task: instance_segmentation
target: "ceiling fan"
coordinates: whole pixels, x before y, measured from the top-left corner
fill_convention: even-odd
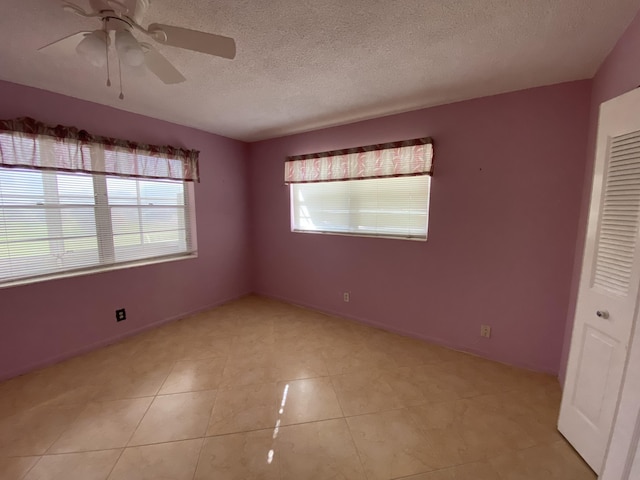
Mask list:
[[[66,11],[87,18],[95,18],[101,21],[103,28],[92,31],[81,31],[68,36],[40,48],[39,51],[58,51],[67,52],[74,49],[78,54],[96,67],[107,67],[107,86],[111,85],[109,74],[109,52],[111,45],[115,45],[115,50],[119,63],[134,67],[140,67],[144,65],[165,84],[174,84],[186,81],[184,76],[162,55],[149,43],[138,41],[132,32],[138,32],[159,43],[229,59],[235,58],[236,46],[233,38],[167,25],[154,23],[145,28],[140,23],[152,0],[90,0],[92,11],[88,12],[81,7],[68,1],[62,1],[62,8]],[[124,98],[121,90],[120,99]]]

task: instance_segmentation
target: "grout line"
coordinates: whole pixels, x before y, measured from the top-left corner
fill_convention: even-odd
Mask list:
[[[344,409],[341,402],[337,391],[335,386],[333,382],[333,378],[331,375],[329,378],[329,383],[330,383],[335,396],[338,404],[340,408],[342,415],[343,418],[347,418],[344,412]]]
[[[92,449],[88,450],[84,450],[64,452],[50,453],[38,455],[26,455],[3,457],[6,458],[24,458],[39,457],[37,456],[43,457],[47,456],[48,457],[68,455],[87,453],[91,453],[107,451],[113,451],[121,449],[125,447],[113,447],[115,448]]]
[[[88,402],[82,409],[78,410],[73,420],[69,423],[49,446],[42,455],[43,456],[47,455],[51,449],[57,442],[76,422],[80,416],[88,407],[92,402]]]
[[[148,406],[133,430],[124,446],[118,457],[109,472],[107,479],[108,480],[116,466],[119,462],[133,436],[151,407],[155,400],[155,395],[154,399],[150,401]]]
[[[169,377],[170,377],[178,362],[178,360],[173,360],[171,367],[170,367],[166,376],[156,391],[156,392],[153,397],[157,397],[167,381]]]
[[[236,435],[246,433],[262,431],[273,431],[273,427],[262,427],[260,428],[255,428],[245,429],[238,431],[215,434],[210,435],[206,435],[205,438],[222,437],[232,435]],[[337,417],[332,417],[293,423],[287,424],[286,425],[280,424],[279,428],[284,429],[290,427],[305,425],[323,422],[328,421],[346,419],[346,417],[340,416],[335,416]]]
[[[362,471],[366,478],[368,479],[370,478],[368,474],[367,473],[363,459],[359,449],[356,443],[353,432],[346,417],[345,416],[344,421],[346,425],[354,448],[362,469]]]
[[[193,474],[192,476],[192,480],[196,480],[195,479],[199,465],[202,452],[204,445],[204,444],[206,437],[203,437],[201,441],[200,446],[198,453],[196,462],[194,468]]]
[[[208,420],[205,428],[204,435],[205,435],[202,439],[195,466],[192,478],[194,480],[198,469],[202,452],[204,445],[206,434],[209,428],[214,410],[218,402],[219,397],[219,393],[220,385],[216,389],[216,396],[214,400],[213,404],[209,413]],[[225,362],[220,377],[220,382],[222,381],[222,377],[229,361],[229,357],[228,354],[225,358]]]
[[[44,457],[44,454],[40,456],[37,461],[33,463],[33,465],[29,468],[27,470],[20,478],[21,479],[23,479],[27,477],[27,476],[36,466]]]

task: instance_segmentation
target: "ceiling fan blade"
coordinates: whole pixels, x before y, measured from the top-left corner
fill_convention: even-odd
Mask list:
[[[233,38],[183,28],[160,24],[151,24],[148,29],[154,39],[163,44],[230,59],[235,58],[236,52],[236,44]]]
[[[40,51],[66,53],[74,52],[76,47],[84,37],[84,36],[93,33],[88,31],[83,31],[68,36],[46,45],[37,50]]]
[[[145,53],[145,63],[148,69],[160,79],[164,84],[177,84],[185,81],[186,79],[169,61],[154,48],[145,43],[146,44],[141,44]]]

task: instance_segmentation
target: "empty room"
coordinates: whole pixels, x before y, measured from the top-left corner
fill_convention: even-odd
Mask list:
[[[640,480],[640,263],[640,47],[640,0],[405,0],[399,1],[3,0],[0,13],[0,480]]]

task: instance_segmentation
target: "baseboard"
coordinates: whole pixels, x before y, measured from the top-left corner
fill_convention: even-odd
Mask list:
[[[373,321],[369,319],[332,310],[314,304],[303,302],[282,296],[265,293],[254,292],[254,294],[288,303],[305,308],[311,309],[334,316],[348,319],[363,324],[401,335],[421,340],[451,349],[519,368],[551,375],[557,377],[559,373],[548,368],[524,362],[515,362],[506,360],[487,352],[463,345],[457,344],[444,339],[439,338],[408,330],[394,328],[380,322]]]
[[[24,367],[12,371],[0,373],[0,381],[2,381],[40,369],[62,361],[118,342],[122,340],[186,317],[196,314],[252,294],[284,302],[305,308],[314,310],[334,316],[351,320],[355,322],[431,343],[458,351],[474,355],[501,363],[537,372],[558,376],[558,372],[552,371],[547,368],[521,362],[512,362],[491,354],[491,353],[451,342],[444,339],[394,327],[362,317],[328,309],[311,303],[303,302],[287,297],[265,293],[247,291],[247,292],[214,302],[210,304],[198,307],[192,310],[148,324],[128,332],[105,339],[34,362]]]
[[[164,325],[219,306],[246,296],[253,293],[249,291],[242,294],[219,300],[211,304],[201,306],[189,311],[148,324],[122,334],[114,336],[74,349],[37,361],[16,370],[0,373],[0,381],[7,380],[60,362],[65,360],[118,342],[146,331],[154,329]]]

